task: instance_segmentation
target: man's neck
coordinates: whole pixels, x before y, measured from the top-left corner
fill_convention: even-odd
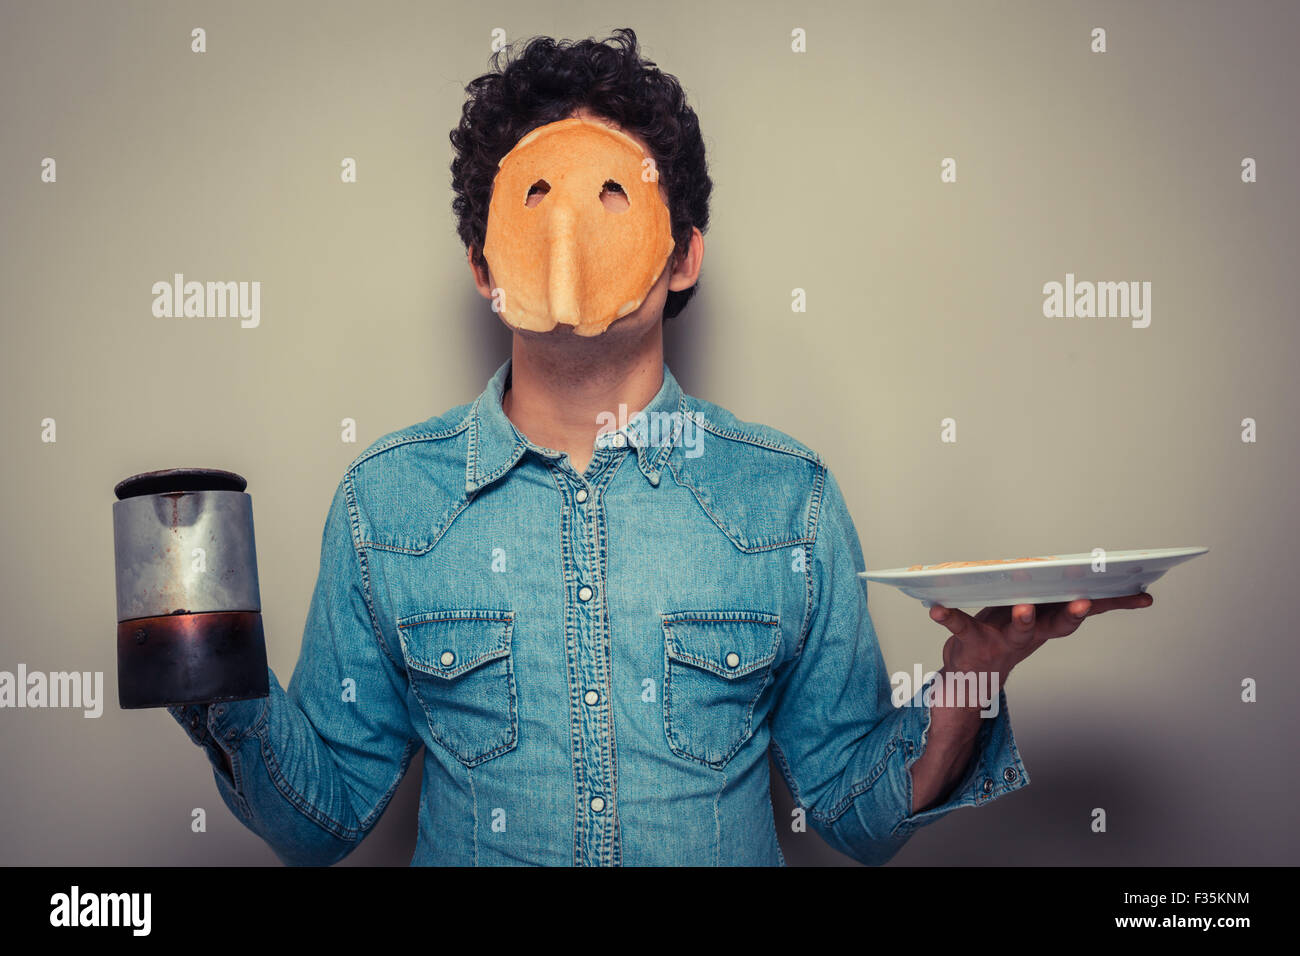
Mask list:
[[[567,453],[573,469],[582,475],[593,455],[595,437],[602,424],[601,413],[618,414],[620,404],[626,405],[629,417],[649,404],[663,384],[662,320],[636,338],[614,335],[585,338],[560,330],[543,335],[514,333],[509,387],[503,397],[503,411],[521,433],[538,445]]]

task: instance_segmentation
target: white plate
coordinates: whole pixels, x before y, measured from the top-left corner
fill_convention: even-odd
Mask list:
[[[1142,592],[1172,567],[1208,551],[1204,546],[1143,550],[1109,551],[1104,554],[1104,571],[1098,555],[1083,553],[976,566],[941,568],[926,566],[918,570],[899,568],[858,573],[867,580],[894,586],[929,607],[935,604],[956,608],[1053,603],[1078,599],[1122,596]]]

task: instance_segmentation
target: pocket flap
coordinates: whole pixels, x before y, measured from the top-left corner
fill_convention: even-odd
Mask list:
[[[669,658],[700,668],[727,679],[738,678],[770,665],[777,655],[780,640],[779,617],[773,614],[751,611],[681,611],[663,614],[666,649]]]
[[[509,655],[514,612],[495,610],[468,609],[425,612],[400,619],[397,624],[402,650],[408,664],[423,672],[446,679],[453,679],[490,661]]]

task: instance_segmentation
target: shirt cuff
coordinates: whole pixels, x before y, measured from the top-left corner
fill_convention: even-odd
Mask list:
[[[172,705],[166,708],[183,728],[194,743],[203,748],[221,778],[228,779],[223,754],[234,757],[244,740],[256,734],[266,722],[270,699],[269,697],[204,704]]]
[[[967,771],[962,779],[952,788],[946,801],[923,811],[905,816],[894,828],[891,835],[905,837],[961,807],[982,805],[1028,785],[1029,777],[1019,754],[1011,727],[1005,690],[999,689],[997,715],[983,716]],[[924,755],[931,722],[931,708],[925,701],[926,692],[937,678],[932,678],[903,709],[905,713],[899,729],[899,745],[905,755],[905,792],[909,811],[912,798],[911,767]]]

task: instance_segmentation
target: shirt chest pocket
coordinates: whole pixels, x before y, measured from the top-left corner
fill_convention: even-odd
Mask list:
[[[714,611],[678,611],[663,615],[665,658],[663,713],[666,737],[674,754],[717,768],[723,767],[752,736],[755,706],[769,681],[780,643],[779,616],[753,611]]]
[[[426,714],[431,737],[468,768],[512,750],[517,744],[517,700],[511,652],[513,612],[472,609],[426,612],[399,619],[397,626],[411,688]]]

